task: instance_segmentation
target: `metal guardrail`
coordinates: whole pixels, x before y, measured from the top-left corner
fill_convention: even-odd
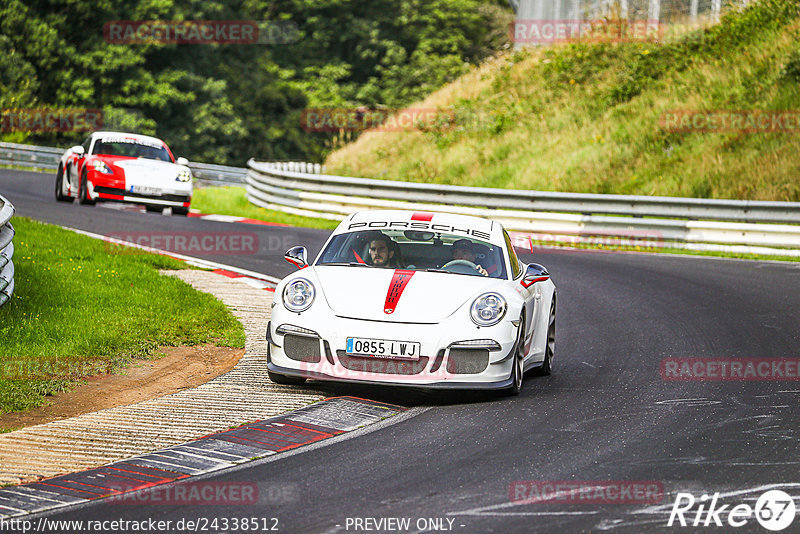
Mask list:
[[[420,203],[424,202],[478,207],[498,210],[533,211],[591,214],[608,214],[638,217],[661,217],[718,220],[747,222],[800,223],[800,203],[730,200],[716,200],[689,198],[622,195],[586,194],[472,187],[333,176],[303,172],[299,163],[293,168],[280,164],[257,162],[251,159],[248,163],[249,170],[247,183],[256,188],[290,199],[305,198],[300,192],[313,192]]]
[[[492,218],[501,222],[507,229],[524,232],[539,243],[552,241],[574,243],[596,242],[598,237],[650,246],[654,243],[682,248],[800,256],[800,203],[589,194],[513,190],[403,182],[324,175],[324,168],[318,164],[295,162],[267,163],[250,159],[248,169],[201,163],[189,163],[197,182],[210,185],[246,184],[248,198],[254,205],[305,216],[340,220],[354,211],[375,208],[444,211]],[[0,164],[56,170],[63,149],[0,142]]]
[[[10,143],[0,143],[0,164],[31,168],[36,169],[57,170],[60,158],[67,148],[60,148]],[[189,166],[196,181],[202,185],[221,185],[244,184],[247,171],[245,168],[202,163],[190,162]]]
[[[14,249],[12,240],[14,236],[15,232],[10,220],[15,212],[13,205],[6,199],[0,195],[0,307],[11,299],[14,289],[14,265],[12,260]]]
[[[226,166],[213,164],[189,162],[189,166],[192,171],[195,182],[201,182],[206,185],[230,185],[234,184],[243,185],[245,181],[247,170],[246,168]]]
[[[58,167],[59,159],[66,149],[51,147],[40,146],[11,143],[0,143],[0,164],[11,165],[41,169],[56,170]]]
[[[251,204],[300,215],[340,220],[353,211],[376,208],[450,212],[491,218],[500,222],[509,230],[528,232],[535,241],[551,241],[586,242],[597,236],[630,240],[631,244],[643,243],[690,248],[697,244],[745,247],[758,247],[757,253],[800,255],[800,203],[748,201],[524,191],[418,183],[323,175],[320,170],[305,164],[275,164],[249,160],[246,191]]]

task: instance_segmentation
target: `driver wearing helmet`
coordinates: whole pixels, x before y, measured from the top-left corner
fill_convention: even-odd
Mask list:
[[[459,239],[453,243],[451,250],[452,250],[452,256],[453,260],[463,260],[472,263],[480,274],[484,276],[488,276],[488,272],[481,265],[475,264],[476,260],[476,255],[474,249],[474,245],[469,239]]]

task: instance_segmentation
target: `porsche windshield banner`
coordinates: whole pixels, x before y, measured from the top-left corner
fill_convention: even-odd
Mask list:
[[[465,235],[466,236],[471,236],[488,241],[491,237],[491,233],[469,228],[462,228],[447,224],[440,224],[422,221],[372,221],[370,222],[355,222],[348,225],[347,231],[368,230],[395,229],[427,230],[431,231]]]

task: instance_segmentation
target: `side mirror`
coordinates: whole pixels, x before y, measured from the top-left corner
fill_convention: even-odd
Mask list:
[[[176,164],[186,166],[188,166],[189,162],[185,157],[178,157],[176,160]]]
[[[71,152],[80,158],[81,158],[85,155],[85,151],[83,147],[84,146],[76,145],[78,146],[73,146],[70,150]]]
[[[303,246],[297,246],[288,250],[285,254],[285,259],[296,266],[300,269],[308,268],[307,255],[307,249]]]
[[[550,274],[546,267],[536,263],[532,263],[527,266],[525,273],[520,283],[523,287],[527,288],[538,282],[545,281],[550,278]]]

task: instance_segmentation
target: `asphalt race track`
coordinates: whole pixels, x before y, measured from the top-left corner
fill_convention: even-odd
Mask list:
[[[165,520],[229,518],[276,518],[279,532],[304,533],[398,531],[356,519],[410,518],[410,532],[446,529],[456,532],[628,532],[703,531],[768,532],[752,517],[743,528],[690,526],[696,513],[686,513],[689,528],[666,527],[678,491],[700,496],[720,493],[719,504],[754,506],[759,495],[774,486],[795,496],[800,494],[800,385],[799,380],[669,381],[662,378],[661,363],[666,358],[800,358],[800,265],[658,255],[563,251],[520,255],[523,261],[537,261],[549,267],[558,288],[558,332],[553,376],[526,378],[520,397],[508,398],[487,394],[439,393],[328,385],[331,395],[350,394],[414,408],[409,415],[377,429],[204,477],[206,481],[257,483],[260,497],[257,504],[245,506],[132,505],[100,501],[47,516],[51,519],[144,519]],[[327,231],[237,224],[56,203],[53,197],[54,175],[0,169],[0,192],[17,207],[17,215],[98,233],[145,231],[198,232],[254,232],[261,244],[259,254],[199,256],[271,275],[282,276],[294,269],[283,260],[284,244],[306,244],[314,256],[327,235]],[[514,501],[516,489],[534,487],[519,481],[571,481],[586,486],[614,481],[621,486],[638,481],[663,488],[663,500],[621,503],[619,499],[560,498],[552,502]],[[788,531],[798,532],[798,518]]]

